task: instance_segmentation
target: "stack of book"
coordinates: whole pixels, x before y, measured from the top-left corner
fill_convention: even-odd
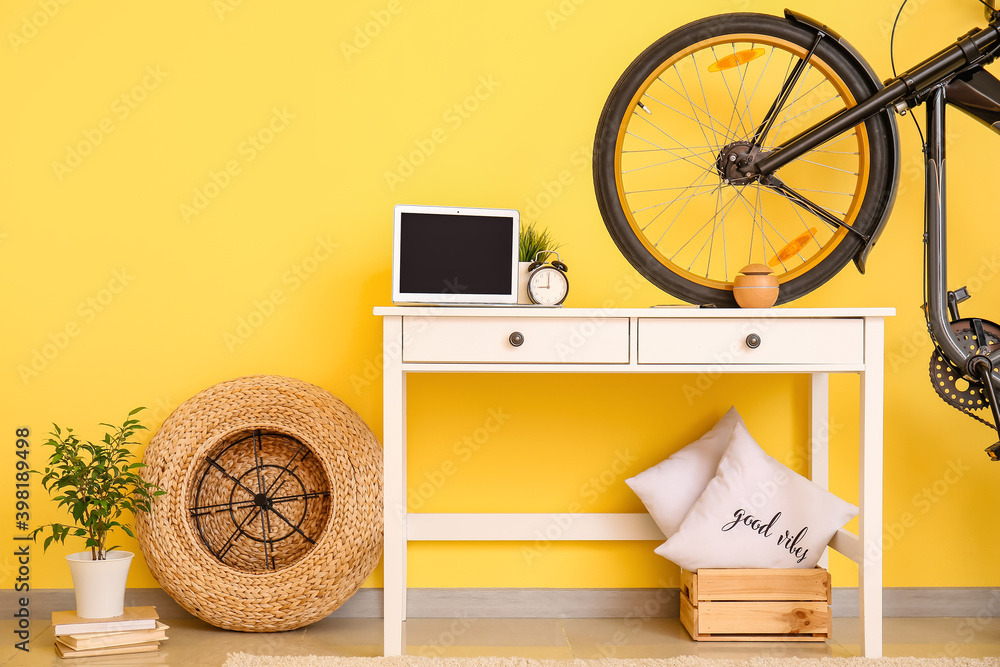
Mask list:
[[[159,650],[160,642],[167,639],[165,632],[169,627],[159,622],[155,607],[127,607],[121,616],[101,619],[87,619],[78,617],[74,611],[53,612],[52,617],[55,635],[55,649],[60,658],[68,658],[150,652]]]

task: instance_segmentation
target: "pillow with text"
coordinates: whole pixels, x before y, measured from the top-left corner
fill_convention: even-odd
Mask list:
[[[718,467],[716,476],[710,481],[681,524],[680,529],[654,551],[691,572],[700,568],[810,568],[815,566],[833,535],[858,513],[858,508],[836,496],[767,455],[752,438],[743,423],[735,425],[729,446]]]

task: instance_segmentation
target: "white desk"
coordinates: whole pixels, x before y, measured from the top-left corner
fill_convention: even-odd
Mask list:
[[[553,514],[447,514],[407,513],[406,504],[406,374],[423,372],[526,373],[806,373],[811,375],[811,478],[819,484],[828,484],[828,373],[860,373],[860,404],[859,537],[841,529],[830,546],[858,564],[863,656],[880,657],[882,649],[882,573],[880,540],[882,525],[883,338],[885,317],[894,315],[894,309],[780,309],[760,310],[678,308],[658,309],[556,309],[532,307],[433,308],[387,307],[373,310],[383,318],[384,354],[384,655],[400,655],[405,647],[407,541],[532,540],[538,527],[552,524]],[[570,529],[559,535],[562,540],[659,540],[664,538],[646,514],[587,514],[575,516]]]

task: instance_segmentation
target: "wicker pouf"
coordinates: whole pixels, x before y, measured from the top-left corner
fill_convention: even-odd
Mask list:
[[[275,376],[249,376],[214,385],[180,405],[157,431],[145,451],[143,476],[168,492],[154,501],[151,513],[136,516],[137,537],[149,567],[163,589],[192,614],[220,628],[254,632],[291,630],[324,618],[354,594],[375,567],[382,552],[382,449],[371,431],[355,412],[327,391],[299,380]]]

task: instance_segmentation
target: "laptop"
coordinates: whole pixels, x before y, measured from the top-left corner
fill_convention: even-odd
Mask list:
[[[392,301],[397,304],[452,305],[508,305],[517,303],[518,270],[519,212],[515,210],[412,205],[396,205],[394,209]]]

